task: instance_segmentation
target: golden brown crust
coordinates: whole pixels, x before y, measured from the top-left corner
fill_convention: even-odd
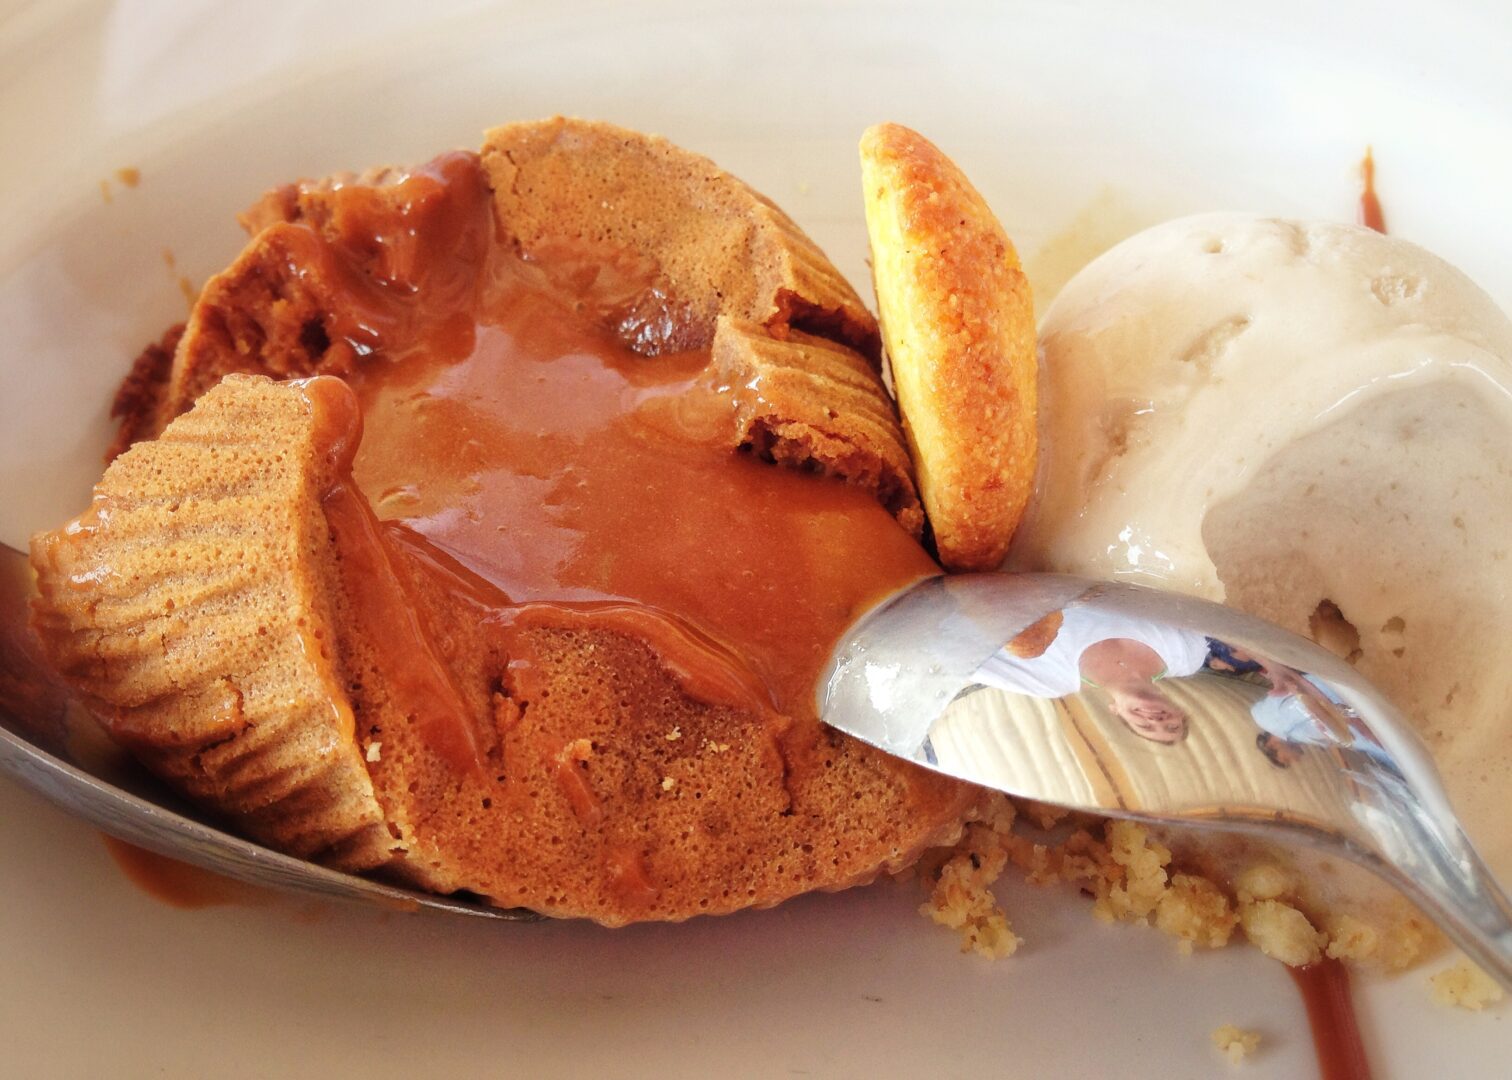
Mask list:
[[[755,322],[720,317],[714,338],[711,361],[722,386],[728,386],[735,403],[738,440],[762,457],[791,467],[811,468],[872,491],[916,539],[922,534],[923,516],[914,484],[912,468],[899,424],[876,372],[858,353],[824,339],[793,331],[783,341]]]
[[[396,844],[388,830],[354,740],[343,675],[331,652],[335,566],[320,502],[330,464],[313,440],[309,409],[298,392],[263,379],[230,377],[154,441],[142,443],[115,459],[96,488],[91,510],[68,527],[33,538],[32,559],[39,583],[33,623],[51,663],[95,703],[114,737],[189,797],[229,817],[252,836],[282,850],[348,869],[368,869],[389,862]]]
[[[549,120],[506,125],[487,131],[482,155],[496,196],[500,230],[528,256],[549,255],[564,245],[585,248],[587,255],[628,253],[649,262],[660,301],[633,315],[631,338],[639,337],[643,352],[653,353],[708,346],[720,313],[759,323],[780,337],[790,327],[842,342],[875,361],[880,346],[876,323],[856,293],[811,240],[777,206],[713,163],[664,139],[597,122],[558,117]]]
[[[942,563],[955,570],[990,570],[1000,565],[1032,489],[1036,456],[1036,372],[1035,333],[1031,293],[1013,246],[983,199],[953,162],[919,134],[893,123],[869,128],[861,142],[862,171],[876,291],[903,424],[912,449],[922,497]]]

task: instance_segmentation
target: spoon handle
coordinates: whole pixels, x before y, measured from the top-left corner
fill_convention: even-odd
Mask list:
[[[96,828],[126,842],[243,882],[332,899],[363,902],[396,911],[430,910],[510,921],[535,921],[533,913],[419,893],[318,866],[263,848],[180,814],[95,777],[37,747],[7,727],[8,716],[0,710],[0,778],[10,778]]]
[[[1383,860],[1376,868],[1433,917],[1440,927],[1465,954],[1508,991],[1512,993],[1512,903],[1458,827],[1440,828],[1427,809],[1408,803],[1398,803],[1395,827],[1374,829],[1383,849]]]
[[[1432,758],[1417,740],[1403,736],[1410,728],[1405,718],[1375,689],[1358,683],[1354,699],[1366,724],[1391,748],[1389,766],[1381,757],[1358,757],[1352,773],[1354,796],[1349,809],[1353,827],[1338,830],[1351,856],[1368,865],[1417,903],[1462,951],[1508,991],[1512,991],[1512,902],[1470,842],[1453,810]]]

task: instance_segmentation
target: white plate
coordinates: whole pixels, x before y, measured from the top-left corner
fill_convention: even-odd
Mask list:
[[[0,437],[0,539],[13,543],[81,508],[108,434],[104,407],[131,354],[185,309],[174,275],[202,280],[239,247],[232,214],[270,183],[350,166],[421,160],[502,120],[574,112],[661,132],[710,155],[781,202],[858,282],[866,279],[855,142],[865,124],[888,117],[918,126],[956,156],[988,195],[1046,286],[1054,272],[1033,255],[1093,206],[1091,244],[1174,213],[1222,207],[1333,218],[1353,215],[1354,163],[1373,141],[1391,227],[1461,264],[1505,303],[1512,295],[1505,194],[1512,140],[1512,28],[1494,0],[1397,15],[1378,5],[1264,4],[1268,18],[1185,2],[1142,13],[1124,1],[958,7],[688,3],[488,5],[328,4],[0,3]],[[1240,947],[1185,960],[1157,933],[1096,925],[1076,897],[1011,884],[1004,892],[1026,946],[1011,962],[957,956],[951,937],[912,914],[918,896],[900,885],[800,900],[773,912],[611,933],[583,925],[481,926],[297,905],[178,912],[145,898],[116,874],[96,836],[14,788],[0,785],[0,1073],[17,1076],[570,1075],[641,1076],[942,1075],[1187,1077],[1226,1074],[1207,1033],[1225,1021],[1260,1029],[1267,1039],[1246,1077],[1305,1077],[1315,1069],[1302,1011],[1281,968]],[[1430,1005],[1422,972],[1361,989],[1359,1009],[1380,1077],[1502,1074],[1512,1046],[1506,1011],[1474,1017]],[[111,179],[125,165],[142,170],[139,188]]]

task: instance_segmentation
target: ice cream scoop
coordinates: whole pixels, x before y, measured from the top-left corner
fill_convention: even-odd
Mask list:
[[[1224,602],[1327,644],[1388,695],[1424,737],[1474,841],[1501,875],[1512,873],[1512,834],[1504,804],[1512,779],[1512,675],[1506,630],[1512,618],[1512,324],[1492,299],[1454,267],[1412,243],[1352,226],[1212,213],[1159,225],[1120,244],[1084,268],[1061,292],[1041,322],[1043,456],[1038,493],[1008,561],[1014,569],[1064,572],[1158,586]]]
[[[1469,834],[1498,875],[1512,874],[1512,830],[1507,827],[1506,792],[1512,782],[1512,667],[1507,661],[1506,626],[1512,625],[1512,562],[1506,557],[1512,509],[1512,323],[1472,280],[1422,247],[1363,228],[1221,213],[1172,221],[1139,234],[1090,263],[1059,294],[1040,324],[1043,456],[1037,495],[1010,557],[1009,566],[1155,585],[1221,602],[1327,644],[1395,702],[1427,744]],[[1311,864],[1299,874],[1309,908],[1361,917],[1384,939],[1411,934],[1410,916],[1384,895]],[[1187,855],[1221,876],[1237,869],[1213,846],[1187,846]]]

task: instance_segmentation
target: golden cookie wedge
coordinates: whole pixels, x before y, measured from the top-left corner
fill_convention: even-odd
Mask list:
[[[922,135],[890,122],[869,128],[860,143],[865,209],[881,323],[901,415],[915,463],[920,492],[942,563],[951,570],[989,570],[1001,564],[1033,488],[1037,453],[1037,363],[1032,295],[1013,245],[985,201],[955,163]]]

